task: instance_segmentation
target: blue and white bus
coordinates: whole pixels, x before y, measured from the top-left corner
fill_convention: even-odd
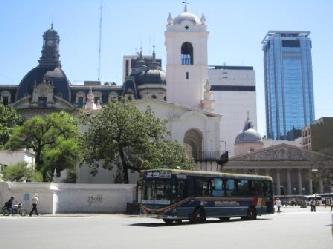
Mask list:
[[[222,220],[227,220],[231,217],[241,217],[244,219],[256,219],[257,215],[270,214],[274,212],[273,203],[272,178],[267,176],[240,174],[233,174],[217,172],[201,171],[194,171],[167,169],[155,169],[153,170],[147,170],[142,172],[142,182],[141,213],[162,219],[168,224],[184,220],[188,220],[193,223],[205,222],[206,218],[216,217]]]

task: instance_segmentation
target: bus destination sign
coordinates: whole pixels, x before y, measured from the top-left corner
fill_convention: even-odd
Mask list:
[[[156,171],[152,172],[146,172],[145,175],[146,178],[171,178],[171,174],[170,172],[160,171]]]

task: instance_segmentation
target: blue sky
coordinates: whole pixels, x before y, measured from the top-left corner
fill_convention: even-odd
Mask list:
[[[333,116],[333,81],[331,75],[333,64],[333,17],[333,1],[327,0],[306,0],[298,1],[282,0],[276,1],[266,0],[192,0],[187,9],[200,17],[202,12],[206,16],[208,28],[210,32],[208,46],[208,58],[209,64],[246,65],[253,66],[256,72],[258,131],[265,135],[265,120],[263,58],[263,52],[261,48],[261,41],[268,30],[311,30],[314,83],[315,111],[316,119],[325,116]],[[81,83],[85,80],[95,80],[98,76],[98,33],[100,0],[13,0],[1,2],[0,13],[0,84],[18,84],[25,74],[32,68],[37,65],[42,45],[42,34],[53,23],[61,38],[60,47],[62,66],[68,77],[72,83]],[[164,32],[167,18],[169,11],[174,16],[181,12],[183,8],[182,1],[170,0],[148,0],[136,1],[124,0],[120,1],[103,0],[103,28],[101,81],[114,81],[121,85],[122,61],[122,56],[128,54],[134,54],[142,45],[144,54],[151,53],[154,44],[157,55],[163,59],[163,66],[165,66]]]

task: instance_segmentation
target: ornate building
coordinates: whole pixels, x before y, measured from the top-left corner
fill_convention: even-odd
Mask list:
[[[230,159],[228,163],[224,167],[225,171],[239,173],[252,173],[271,176],[273,178],[274,186],[273,185],[274,194],[281,195],[290,195],[307,194],[331,192],[330,180],[329,175],[333,173],[333,158],[324,155],[320,153],[305,150],[295,146],[284,144],[280,144],[260,149],[256,151],[234,157]]]
[[[38,114],[44,114],[55,111],[62,110],[72,111],[78,108],[82,108],[87,104],[88,98],[92,98],[93,104],[98,105],[103,105],[113,100],[117,100],[121,98],[155,98],[161,100],[165,99],[165,74],[160,66],[160,60],[155,60],[155,53],[153,53],[153,60],[150,64],[143,60],[139,59],[133,70],[131,75],[127,77],[125,82],[121,87],[113,83],[106,83],[102,84],[98,81],[86,81],[81,85],[77,85],[71,84],[62,68],[60,60],[59,47],[60,39],[58,33],[54,30],[53,25],[43,34],[43,44],[40,58],[37,66],[28,72],[23,78],[19,85],[0,85],[0,101],[5,105],[11,105],[20,112],[23,116],[28,117]],[[142,58],[142,51],[139,57]]]

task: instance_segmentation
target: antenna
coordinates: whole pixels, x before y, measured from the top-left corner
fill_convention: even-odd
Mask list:
[[[100,81],[101,71],[101,50],[102,34],[102,19],[103,15],[102,17],[103,11],[102,13],[103,7],[103,1],[101,0],[100,8],[100,12],[99,27],[99,41],[98,58],[98,81]]]

